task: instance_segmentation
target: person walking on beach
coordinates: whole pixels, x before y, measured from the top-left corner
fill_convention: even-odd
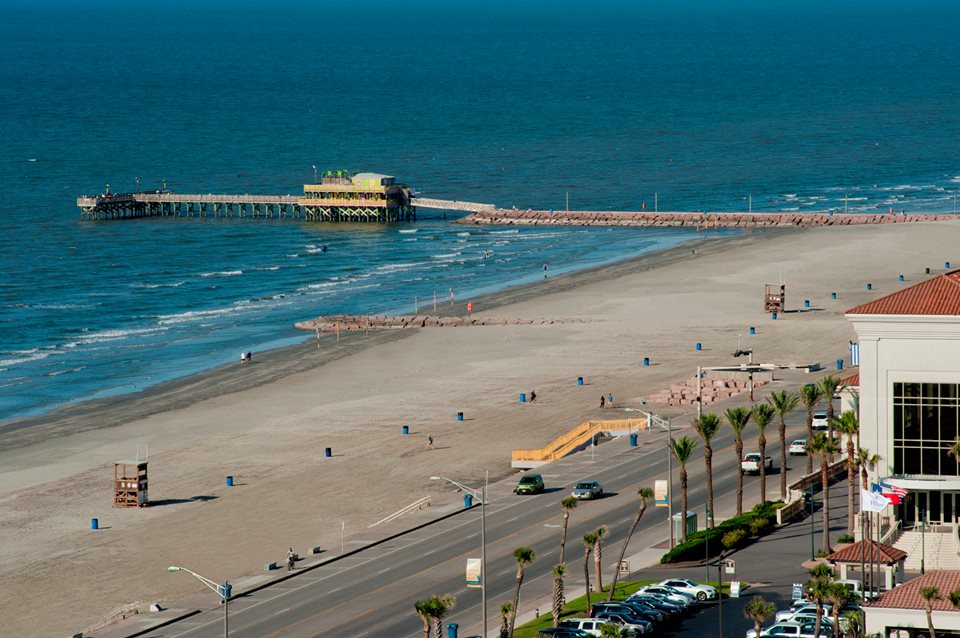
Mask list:
[[[602,395],[601,394],[600,403],[600,408],[603,409],[605,408],[605,404],[606,398]]]
[[[428,435],[427,440],[428,438],[427,444],[427,448],[432,450],[433,448],[434,450],[434,441],[432,435]]]
[[[288,571],[292,571],[294,569],[296,556],[291,546],[287,553],[287,565]]]
[[[544,278],[547,278],[548,268],[548,264],[544,263],[543,268],[544,274]]]
[[[252,361],[252,352],[248,351],[246,354],[246,362],[249,363]]]
[[[614,403],[614,401],[612,393],[608,393],[607,398],[607,407],[612,407]]]
[[[247,362],[247,354],[243,352],[242,352],[240,356],[241,365],[242,364],[246,364]]]
[[[531,390],[529,398],[531,403],[535,401],[536,399],[536,392],[533,390]]]

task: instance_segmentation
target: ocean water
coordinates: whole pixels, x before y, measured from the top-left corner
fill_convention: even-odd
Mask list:
[[[695,238],[686,230],[462,228],[424,210],[417,224],[388,226],[171,219],[81,223],[74,198],[110,187],[113,192],[166,185],[180,192],[296,193],[313,177],[311,166],[389,172],[427,196],[459,198],[521,208],[564,208],[630,210],[658,201],[663,210],[753,210],[954,211],[960,183],[960,78],[960,6],[955,3],[811,2],[634,2],[584,6],[566,2],[369,3],[365,4],[274,2],[267,9],[248,3],[122,3],[91,0],[85,4],[0,1],[0,258],[0,419],[39,413],[73,402],[130,391],[236,360],[242,350],[260,351],[310,337],[291,329],[294,322],[321,314],[411,311],[415,297],[428,304],[453,288],[458,298],[542,278],[543,263],[555,274],[643,254]]]

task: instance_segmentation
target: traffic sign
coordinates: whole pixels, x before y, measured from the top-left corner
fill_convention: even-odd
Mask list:
[[[619,564],[618,569],[620,576],[629,576],[630,572],[629,560],[623,560]]]
[[[724,568],[725,574],[731,575],[735,573],[735,560],[731,559],[724,559]]]
[[[792,600],[803,600],[803,585],[800,583],[792,583]]]

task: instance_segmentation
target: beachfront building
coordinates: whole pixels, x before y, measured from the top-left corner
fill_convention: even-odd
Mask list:
[[[881,456],[876,475],[891,485],[904,488],[910,492],[896,508],[896,516],[905,530],[925,519],[944,530],[955,525],[960,509],[960,462],[948,452],[960,433],[960,269],[930,279],[848,310],[846,314],[858,335],[860,348],[859,395],[861,446]],[[947,538],[957,539],[955,532]]]
[[[936,587],[942,599],[931,601],[931,618],[938,638],[960,638],[960,613],[947,598],[950,593],[960,588],[960,571],[943,570],[928,573],[886,592],[876,601],[863,604],[865,619],[865,635],[887,638],[928,638],[929,633],[926,615],[926,602],[920,592],[924,587]]]
[[[394,177],[373,173],[361,173],[351,174],[344,170],[324,174],[319,183],[304,185],[304,195],[297,201],[305,217],[315,221],[346,221],[369,222],[409,221],[415,218],[415,209],[411,204],[410,188],[403,184],[397,184]]]

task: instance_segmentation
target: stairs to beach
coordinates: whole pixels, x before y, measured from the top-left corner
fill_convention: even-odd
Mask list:
[[[905,562],[905,570],[921,570],[921,559],[923,559],[925,570],[960,570],[960,556],[957,552],[957,546],[953,537],[953,531],[952,526],[945,531],[932,531],[928,528],[925,533],[916,529],[903,532],[893,546],[908,553]]]

